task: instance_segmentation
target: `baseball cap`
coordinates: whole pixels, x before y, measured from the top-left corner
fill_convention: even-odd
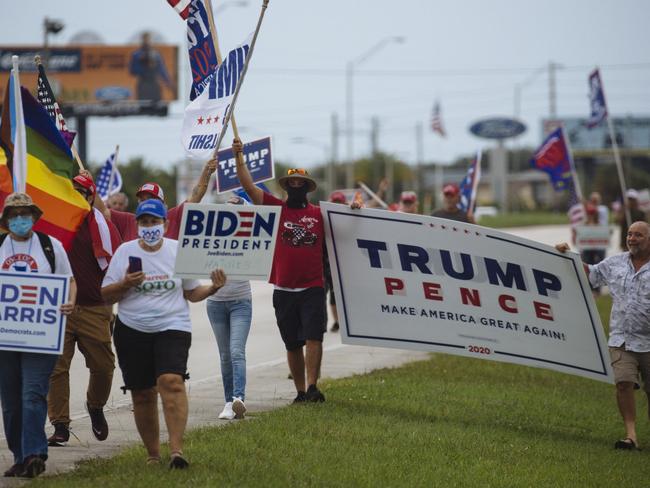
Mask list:
[[[639,196],[637,191],[634,189],[628,189],[626,192],[626,196],[627,198],[636,199],[638,200]]]
[[[444,195],[455,196],[459,194],[460,190],[457,184],[448,184],[443,187],[443,193]]]
[[[417,196],[415,192],[411,191],[403,191],[400,196],[400,201],[406,203],[412,203],[416,201],[417,201]]]
[[[162,189],[158,184],[150,182],[146,182],[136,191],[136,196],[138,196],[142,193],[147,193],[158,199],[164,203],[164,193]]]
[[[331,193],[329,197],[329,201],[333,203],[347,203],[347,199],[344,193],[340,191],[335,191]]]
[[[92,179],[81,174],[79,174],[73,178],[73,181],[88,191],[92,195],[94,196],[96,192],[96,186]]]
[[[143,201],[139,204],[136,210],[136,219],[137,219],[144,215],[150,215],[164,219],[166,219],[167,215],[167,210],[165,204],[161,201],[157,199],[151,199]]]

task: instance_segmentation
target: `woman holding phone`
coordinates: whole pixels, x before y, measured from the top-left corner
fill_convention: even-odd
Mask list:
[[[183,469],[190,466],[182,454],[183,437],[188,415],[188,404],[184,381],[187,377],[187,361],[191,340],[191,326],[188,301],[198,302],[217,292],[227,282],[223,270],[211,271],[211,285],[200,285],[199,281],[173,278],[177,247],[177,241],[163,237],[167,226],[167,209],[160,200],[151,199],[139,203],[136,212],[139,239],[123,243],[113,256],[102,285],[102,295],[106,303],[119,303],[114,335],[114,343],[125,385],[124,390],[131,390],[135,422],[148,454],[147,464],[159,464],[160,450],[157,399],[160,394],[169,437],[171,456],[170,469]]]

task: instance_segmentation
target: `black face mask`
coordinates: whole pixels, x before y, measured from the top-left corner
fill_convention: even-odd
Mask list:
[[[288,195],[287,202],[287,206],[290,208],[303,208],[307,206],[307,195],[308,185],[304,183],[301,187],[295,188],[288,185],[286,190]]]

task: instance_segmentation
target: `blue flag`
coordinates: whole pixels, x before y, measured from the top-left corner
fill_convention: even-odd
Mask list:
[[[96,186],[98,195],[104,200],[105,200],[111,195],[120,191],[122,186],[122,178],[118,168],[115,162],[116,153],[111,154],[102,167],[97,178]]]
[[[215,47],[213,41],[210,29],[210,24],[207,11],[205,7],[204,0],[192,0],[189,9],[189,15],[187,18],[188,51],[192,76],[192,85],[190,93],[190,100],[194,100],[203,90],[213,75],[218,65]]]
[[[479,151],[471,164],[465,177],[460,184],[460,201],[458,206],[462,211],[467,213],[470,209],[473,211],[475,206],[477,190],[481,175],[481,151]]]
[[[564,136],[563,129],[560,127],[548,135],[541,146],[535,153],[530,162],[532,167],[548,173],[552,184],[555,190],[565,190],[572,181],[572,165],[567,145]]]
[[[591,111],[590,116],[586,123],[587,127],[590,129],[597,126],[606,118],[608,114],[602,82],[598,68],[589,75],[589,85],[590,91],[589,95]]]
[[[233,191],[234,194],[242,198],[246,201],[250,203],[251,203],[251,201],[249,197],[242,187],[238,189]],[[256,186],[262,190],[267,193],[271,193],[264,183],[256,183]]]

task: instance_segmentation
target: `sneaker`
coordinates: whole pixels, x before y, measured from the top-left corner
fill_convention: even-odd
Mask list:
[[[330,330],[332,332],[336,332],[338,331],[340,327],[338,322],[334,322]]]
[[[21,476],[24,471],[24,464],[22,463],[17,463],[13,465],[10,468],[4,472],[4,477],[16,477]]]
[[[24,469],[20,476],[28,478],[34,478],[36,477],[45,471],[45,462],[40,456],[36,455],[32,455],[25,458]]]
[[[53,447],[61,447],[65,446],[68,441],[70,436],[70,432],[68,424],[62,423],[55,423],[54,425],[55,431],[53,435],[48,438],[48,446]]]
[[[104,441],[108,437],[109,429],[106,419],[103,412],[103,408],[91,408],[86,401],[86,408],[89,414],[91,421],[92,427],[92,431],[97,440]]]
[[[321,391],[314,385],[310,385],[306,393],[305,398],[306,401],[316,403],[325,402],[325,398]]]
[[[303,391],[298,391],[296,396],[292,403],[294,404],[298,404],[306,402],[306,393]]]
[[[233,402],[227,402],[224,407],[224,408],[218,417],[220,419],[231,420],[235,418],[236,416],[235,412],[233,410]]]
[[[189,468],[189,462],[183,458],[182,454],[180,453],[173,453],[171,459],[169,466],[169,469],[185,469]]]
[[[235,415],[234,419],[242,419],[245,417],[245,413],[247,410],[243,400],[238,397],[233,398],[232,406],[232,410],[233,410]]]

